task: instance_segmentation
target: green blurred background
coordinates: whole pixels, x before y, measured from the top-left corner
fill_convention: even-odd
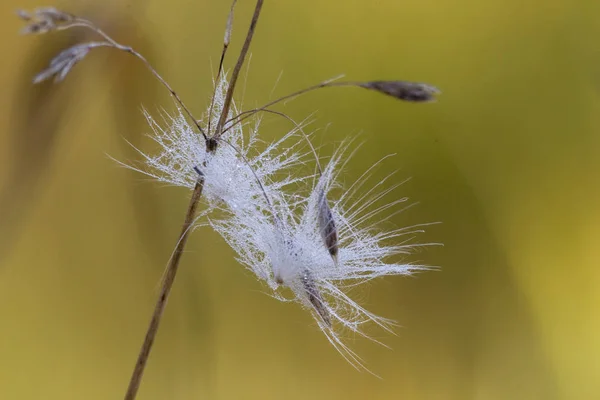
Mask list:
[[[349,79],[403,79],[430,82],[444,90],[438,103],[425,105],[401,103],[377,94],[353,89],[327,89],[296,100],[281,109],[299,120],[318,109],[316,127],[328,127],[319,144],[337,143],[349,135],[359,135],[364,145],[348,169],[348,183],[385,154],[398,153],[379,173],[399,170],[397,180],[412,177],[399,191],[420,204],[394,218],[398,225],[440,221],[418,240],[445,243],[412,256],[412,260],[442,267],[438,272],[375,281],[354,294],[372,311],[399,321],[398,337],[372,330],[392,351],[360,339],[351,344],[383,380],[355,371],[333,350],[305,310],[270,299],[256,279],[233,260],[233,255],[218,236],[205,228],[197,230],[190,241],[139,394],[139,399],[552,399],[600,399],[600,84],[600,4],[596,1],[551,0],[429,1],[288,0],[266,2],[252,48],[252,59],[245,85],[245,105],[258,105],[271,96],[279,96],[344,72]],[[138,160],[124,140],[148,147],[146,125],[139,108],[173,107],[170,98],[138,61],[124,54],[101,48],[76,67],[63,84],[32,86],[30,80],[59,50],[86,37],[75,31],[30,38],[16,34],[22,25],[14,10],[52,4],[90,17],[121,41],[142,51],[198,115],[210,99],[212,69],[218,62],[229,1],[76,1],[48,4],[30,0],[5,0],[0,4],[2,43],[0,123],[0,399],[113,399],[122,397],[157,295],[158,283],[180,228],[189,192],[163,186],[116,165],[106,154],[121,160]],[[254,4],[249,0],[239,0],[228,66],[241,45]],[[263,139],[277,138],[288,126],[272,118],[265,118]]]

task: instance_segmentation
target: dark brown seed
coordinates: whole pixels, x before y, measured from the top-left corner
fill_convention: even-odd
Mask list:
[[[320,234],[325,245],[335,264],[337,264],[339,247],[338,246],[338,235],[332,211],[327,201],[325,190],[323,188],[319,194],[318,205],[318,222]]]
[[[305,270],[302,277],[302,282],[307,294],[308,299],[313,306],[315,310],[321,318],[324,323],[329,327],[331,327],[331,321],[330,317],[329,312],[326,307],[321,296],[309,271]]]
[[[372,81],[361,84],[362,87],[380,92],[401,100],[413,102],[430,102],[435,101],[435,95],[440,93],[439,89],[431,85],[423,83],[402,81]]]

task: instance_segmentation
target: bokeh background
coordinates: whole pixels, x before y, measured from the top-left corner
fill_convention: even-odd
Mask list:
[[[299,120],[318,110],[313,127],[327,127],[320,144],[336,143],[353,134],[365,143],[348,169],[348,182],[386,154],[398,154],[379,173],[398,170],[397,180],[411,178],[399,191],[420,204],[393,218],[397,225],[442,221],[417,240],[444,243],[443,247],[429,247],[410,258],[442,269],[414,277],[377,279],[355,295],[372,311],[400,322],[397,337],[372,330],[392,351],[361,339],[351,344],[381,378],[355,371],[333,350],[304,310],[269,298],[254,277],[234,261],[232,253],[215,233],[200,228],[191,237],[139,394],[139,399],[545,399],[600,399],[600,3],[596,1],[552,0],[426,1],[291,0],[266,2],[256,34],[245,84],[245,104],[254,105],[344,72],[349,79],[405,79],[434,83],[444,91],[438,103],[423,105],[401,103],[377,94],[353,89],[329,89],[310,94],[279,108]],[[26,38],[17,34],[22,25],[13,12],[18,8],[53,5],[91,17],[123,43],[130,44],[146,55],[198,115],[208,103],[214,69],[218,62],[229,1],[217,0],[63,1],[51,5],[32,0],[3,0],[0,6],[1,32],[0,100],[0,399],[115,399],[123,394],[153,307],[161,274],[178,235],[189,193],[181,189],[164,187],[117,165],[107,155],[123,160],[139,159],[125,142],[149,146],[140,106],[172,108],[168,95],[135,58],[102,48],[76,67],[63,84],[31,86],[31,78],[61,49],[86,37],[75,31]],[[241,45],[254,4],[249,0],[239,0],[228,66]],[[266,117],[263,132],[265,140],[280,136],[286,124]]]

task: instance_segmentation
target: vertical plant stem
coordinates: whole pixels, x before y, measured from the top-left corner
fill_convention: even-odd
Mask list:
[[[199,177],[192,194],[177,245],[167,266],[160,292],[147,332],[136,362],[134,370],[131,377],[125,397],[125,400],[135,400],[148,359],[167,301],[170,292],[175,279],[179,264],[189,235],[190,229],[195,217],[197,208],[204,186],[204,177]]]
[[[236,64],[233,70],[223,105],[223,108],[215,131],[215,135],[217,139],[221,136],[229,111],[238,77],[243,65],[253,37],[263,4],[263,0],[257,0],[253,16],[242,48]]]
[[[204,186],[204,178],[200,175],[193,192],[188,208],[176,248],[168,264],[159,296],[141,349],[125,396],[125,400],[135,400],[148,359],[166,304],[170,291],[172,287],[189,233]],[[264,0],[257,0],[251,23],[247,35],[230,80],[223,107],[215,132],[215,137],[207,138],[202,129],[199,129],[205,138],[208,152],[214,152],[217,148],[217,139],[221,136],[229,111],[237,79],[241,70],[252,40]],[[180,100],[176,94],[164,83],[174,96],[176,100]],[[125,51],[132,52],[128,47]],[[198,122],[194,121],[199,128]],[[162,78],[157,76],[162,82]]]

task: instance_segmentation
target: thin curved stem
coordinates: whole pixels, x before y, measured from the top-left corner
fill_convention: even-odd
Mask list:
[[[119,43],[91,22],[85,19],[77,17],[75,21],[62,26],[56,27],[56,30],[64,30],[76,27],[83,27],[91,30],[105,39],[114,48],[128,53],[136,57],[143,62],[148,69],[163,86],[169,91],[171,95],[182,108],[188,116],[194,123],[199,131],[204,136],[205,140],[207,137],[205,131],[199,124],[185,104],[174,90],[152,66],[144,56],[129,46],[125,46]]]
[[[292,93],[267,103],[261,107],[254,109],[243,111],[231,118],[224,122],[228,123],[239,119],[238,123],[249,117],[257,112],[263,111],[271,106],[281,102],[301,95],[305,93],[326,87],[353,86],[357,86],[361,84],[358,82],[333,82],[343,76],[341,75],[325,81],[320,83],[303,89]]]

